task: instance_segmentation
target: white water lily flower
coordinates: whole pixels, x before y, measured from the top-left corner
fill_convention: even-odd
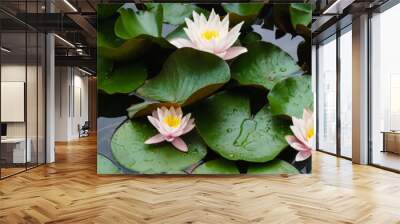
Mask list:
[[[313,113],[304,108],[303,114],[303,118],[299,119],[295,117],[292,117],[293,124],[294,125],[290,127],[294,135],[286,136],[286,139],[290,146],[299,152],[296,156],[296,161],[301,161],[305,160],[311,156],[311,152],[313,149],[313,142],[315,134],[314,126]]]
[[[178,108],[170,107],[169,109],[165,108],[167,107],[157,108],[158,109],[153,111],[152,116],[147,116],[148,119],[153,126],[158,130],[159,134],[152,137],[145,141],[145,144],[154,144],[159,143],[164,141],[171,142],[174,147],[181,151],[186,152],[189,150],[186,144],[179,136],[183,135],[191,131],[195,126],[194,119],[190,119],[191,115],[190,113],[184,116],[180,107]]]
[[[184,30],[189,39],[176,38],[169,41],[178,48],[188,47],[214,54],[225,60],[231,59],[243,53],[247,52],[247,48],[238,46],[232,47],[240,35],[240,30],[244,22],[239,23],[230,30],[229,29],[229,17],[228,13],[222,21],[213,9],[208,19],[202,14],[199,15],[193,10],[193,21],[187,18],[185,19],[187,27]]]

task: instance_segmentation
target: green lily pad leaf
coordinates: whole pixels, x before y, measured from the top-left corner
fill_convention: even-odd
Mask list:
[[[158,5],[161,5],[163,9],[164,18],[163,19],[164,22],[174,25],[179,25],[185,22],[185,18],[191,18],[192,16],[193,11],[207,15],[209,14],[208,11],[196,6],[195,4],[187,3],[161,3],[163,4],[157,3],[145,3],[146,7],[150,10],[154,10]]]
[[[311,88],[311,75],[302,75],[304,76],[291,77],[281,81],[275,85],[268,95],[268,99],[270,104],[272,115],[285,115],[297,117],[302,117],[303,112],[304,108],[312,108],[313,102],[313,94]]]
[[[104,48],[104,54],[105,53],[107,53],[107,49],[110,48],[116,48],[120,46],[125,42],[114,34],[114,26],[116,19],[112,18],[103,19],[99,19],[98,22],[97,41],[97,45],[100,51]],[[99,52],[99,53],[103,53],[103,52]]]
[[[228,160],[242,160],[252,162],[266,162],[272,160],[288,145],[284,137],[291,133],[289,129],[290,123],[286,120],[272,116],[268,106],[265,106],[253,117],[250,110],[250,99],[237,93],[223,92],[214,95],[206,100],[196,107],[194,114],[196,126],[200,134],[209,147]]]
[[[259,3],[223,3],[222,6],[227,13],[229,13],[229,17],[230,23],[231,26],[239,23],[243,21],[244,21],[246,25],[251,25],[253,21],[257,18],[258,13],[260,12],[264,5],[265,4]]]
[[[122,5],[123,4],[98,4],[97,7],[97,15],[99,19],[107,18],[113,16]]]
[[[166,61],[159,75],[148,81],[141,87],[137,91],[140,95],[150,99],[166,102],[181,104],[187,103],[188,104],[203,98],[216,90],[229,81],[230,77],[229,67],[226,62],[217,56],[212,54],[188,48],[182,48],[175,51]]]
[[[189,39],[186,34],[184,30],[184,29],[186,26],[186,24],[183,24],[179,26],[174,30],[167,34],[166,38],[167,40],[171,40],[176,38],[180,38]]]
[[[248,52],[241,55],[233,62],[232,69],[232,78],[236,79],[241,85],[255,85],[262,86],[270,90],[276,83],[285,78],[291,76],[300,70],[300,68],[291,56],[278,47],[270,43],[259,41],[251,43],[247,46]]]
[[[262,40],[262,36],[261,35],[257,33],[252,31],[253,32],[250,32],[244,36],[241,40],[241,42],[243,45],[247,45],[253,43],[253,42],[257,42]]]
[[[248,169],[247,174],[299,174],[299,172],[295,167],[288,163],[284,161],[278,159],[264,164],[255,164],[251,165]]]
[[[140,121],[136,120],[132,121],[128,120],[116,131],[112,139],[111,146],[113,155],[117,162],[126,168],[143,174],[166,173],[179,173],[191,165],[196,163],[206,156],[207,151],[206,146],[197,133],[193,131],[182,137],[188,146],[189,150],[187,153],[181,152],[174,148],[171,143],[164,142],[159,144],[148,145],[143,143],[149,138],[158,133],[147,120]]]
[[[98,62],[102,72],[99,73],[97,82],[98,88],[104,91],[109,94],[120,93],[130,93],[143,84],[147,76],[147,72],[145,67],[141,64],[136,63],[124,64],[114,64],[114,68],[113,68],[112,72],[106,67],[111,65],[105,62],[108,60],[102,60]]]
[[[234,13],[240,16],[246,16],[257,15],[264,5],[263,3],[223,3],[222,6],[227,13]]]
[[[201,165],[194,170],[193,174],[240,174],[239,170],[234,162],[222,159],[217,159],[219,160],[215,160],[209,161]]]
[[[112,47],[113,46],[98,46],[99,54],[103,57],[109,58],[115,60],[132,60],[140,57],[151,52],[155,52],[160,53],[164,51],[172,51],[175,47],[163,38],[158,38],[147,35],[141,35],[135,38],[130,39],[122,43],[121,45]]]
[[[163,14],[161,6],[156,6],[156,9],[153,11],[146,11],[140,10],[135,12],[134,10],[130,9],[121,8],[117,11],[120,13],[120,17],[116,21],[114,29],[117,36],[123,39],[131,39],[144,34],[149,35],[155,37],[161,37],[162,27]]]
[[[302,25],[307,27],[311,22],[312,20],[312,5],[307,3],[291,3],[289,9],[291,21],[293,28],[296,29],[297,25]]]
[[[100,174],[120,174],[122,173],[120,169],[110,160],[104,156],[100,154],[97,154],[97,173]]]

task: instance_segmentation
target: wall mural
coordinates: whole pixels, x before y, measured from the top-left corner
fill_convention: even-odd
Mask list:
[[[282,5],[251,3],[196,4],[168,3],[154,3],[136,4],[131,3],[122,5],[100,5],[98,9],[98,147],[97,169],[99,174],[294,174],[311,172],[311,151],[314,146],[313,97],[311,86],[311,5],[301,3]]]

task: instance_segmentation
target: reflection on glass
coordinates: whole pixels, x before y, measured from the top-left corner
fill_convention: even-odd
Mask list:
[[[9,51],[2,51],[1,72],[1,122],[3,126],[3,130],[1,142],[1,154],[2,178],[25,170],[26,162],[30,162],[31,156],[30,144],[26,140],[25,98],[26,84],[26,36],[25,32],[16,32],[12,33],[1,33],[1,44],[3,48],[6,47]]]
[[[318,122],[318,145],[319,149],[327,152],[336,153],[336,39],[332,38],[333,40],[319,46],[318,51],[318,100],[318,113],[319,117]]]
[[[351,30],[341,35],[340,40],[340,70],[341,68],[340,77],[340,115],[341,125],[340,123],[341,131],[341,155],[347,157],[352,158],[352,34]]]
[[[400,21],[400,5],[397,5],[392,8],[380,14],[376,14],[372,19],[372,68],[371,91],[371,110],[372,156],[372,163],[393,169],[400,170],[400,105],[399,101],[400,91],[400,66],[398,53],[400,52],[400,47],[398,35],[399,30],[392,27],[398,27],[398,21]]]

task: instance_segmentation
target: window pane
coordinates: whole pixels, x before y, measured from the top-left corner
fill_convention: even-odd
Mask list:
[[[372,157],[372,162],[378,165],[398,170],[400,170],[400,107],[399,103],[400,87],[400,66],[398,53],[400,52],[399,35],[400,30],[398,24],[400,20],[400,5],[397,5],[392,8],[380,14],[374,15],[372,19],[372,66],[371,89],[371,109]]]
[[[319,149],[327,152],[336,153],[336,41],[334,37],[333,40],[329,42],[319,46],[318,51],[318,117],[318,145]]]
[[[340,109],[341,131],[341,155],[347,157],[352,158],[352,34],[351,30],[343,34],[340,38],[340,67],[341,71],[340,76]]]

